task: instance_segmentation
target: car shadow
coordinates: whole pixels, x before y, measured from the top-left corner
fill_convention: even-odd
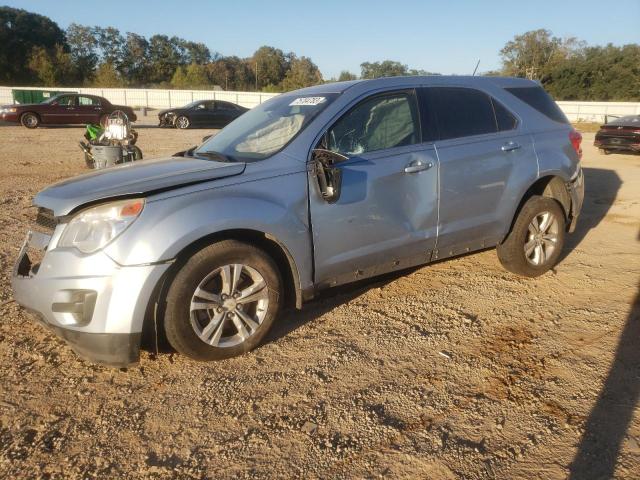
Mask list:
[[[640,334],[640,281],[637,292],[619,339],[614,359],[604,384],[584,426],[584,431],[575,456],[570,466],[569,479],[574,480],[608,479],[613,478],[618,456],[640,398],[640,350],[637,345]],[[635,443],[640,445],[640,438],[636,437]],[[637,239],[640,243],[640,231]]]
[[[580,245],[590,230],[596,228],[600,222],[604,219],[615,200],[622,183],[621,179],[615,171],[607,169],[595,168],[583,168],[585,180],[585,197],[581,213],[578,219],[575,231],[565,237],[565,243],[564,248],[559,260],[561,262],[575,249]]]
[[[324,290],[317,297],[305,304],[303,309],[299,310],[292,308],[284,310],[261,343],[263,345],[275,342],[308,323],[316,320],[339,306],[347,303],[375,288],[381,288],[390,283],[423,267],[419,266],[389,273],[376,277]],[[168,342],[160,317],[157,323],[152,318],[151,312],[147,312],[148,317],[145,321],[142,337],[141,349],[149,353],[154,360],[159,355],[176,353]]]

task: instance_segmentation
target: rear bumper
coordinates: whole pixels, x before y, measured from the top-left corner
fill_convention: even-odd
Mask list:
[[[568,231],[571,232],[575,231],[577,220],[580,214],[583,205],[585,192],[584,177],[583,171],[580,167],[577,175],[570,181],[566,185],[571,198],[571,216]]]

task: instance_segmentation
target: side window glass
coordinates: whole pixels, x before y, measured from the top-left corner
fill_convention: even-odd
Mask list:
[[[63,96],[58,99],[57,104],[63,106],[73,106],[75,103],[75,97],[69,96]]]
[[[483,92],[470,88],[448,87],[433,87],[431,94],[436,109],[441,140],[491,133],[495,133],[497,130],[494,112],[490,97]]]
[[[81,106],[88,106],[99,105],[99,101],[90,97],[85,97],[81,96],[79,97],[78,98],[80,107]]]
[[[517,125],[517,121],[516,117],[509,112],[501,103],[497,101],[492,99],[492,102],[498,127],[498,131],[506,131],[515,129]]]
[[[418,116],[414,96],[407,93],[394,94],[377,96],[362,101],[337,121],[329,131],[328,148],[333,151],[348,155],[358,154],[419,143],[420,141]]]

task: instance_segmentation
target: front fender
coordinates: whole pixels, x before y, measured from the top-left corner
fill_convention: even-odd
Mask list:
[[[312,251],[308,217],[308,208],[306,194],[306,172],[293,174],[207,189],[158,199],[150,197],[139,219],[117,239],[105,249],[106,253],[120,265],[137,265],[170,261],[188,246],[205,237],[222,231],[242,229],[267,234],[287,249],[293,260],[300,276],[300,284],[303,289],[312,285]]]

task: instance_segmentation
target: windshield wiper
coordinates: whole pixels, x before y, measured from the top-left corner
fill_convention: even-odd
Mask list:
[[[191,154],[196,157],[202,157],[230,163],[236,160],[232,157],[218,152],[212,151],[195,151]]]

